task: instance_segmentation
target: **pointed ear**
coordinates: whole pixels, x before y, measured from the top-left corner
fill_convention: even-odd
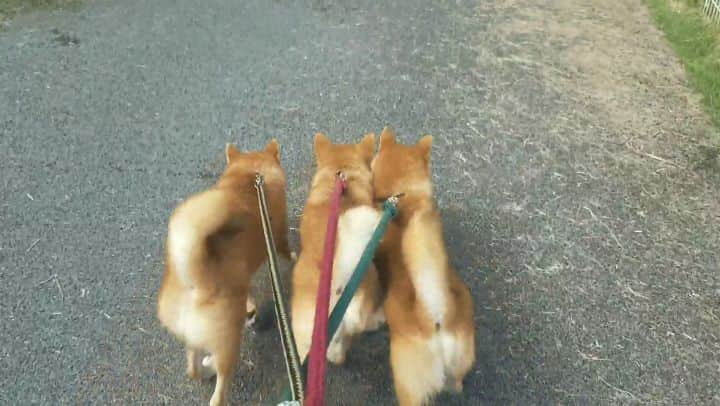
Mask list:
[[[385,127],[382,131],[380,138],[380,149],[381,149],[385,146],[393,145],[396,144],[396,137],[394,131],[392,131],[389,127]]]
[[[237,150],[237,149],[233,144],[229,143],[226,144],[226,149],[225,153],[226,157],[226,163],[229,164],[231,163],[241,155],[241,152]]]
[[[314,143],[315,149],[322,148],[332,144],[332,143],[328,137],[324,134],[319,132],[315,134]]]
[[[322,133],[316,133],[314,140],[314,148],[316,157],[326,150],[332,143],[328,137]]]
[[[275,140],[274,137],[268,144],[265,149],[265,151],[269,153],[279,162],[280,162],[280,145],[276,138]]]
[[[425,135],[420,139],[416,145],[426,162],[426,163],[430,163],[431,159],[431,152],[433,137],[429,135]]]
[[[372,159],[375,152],[375,141],[376,137],[374,133],[369,133],[363,137],[363,138],[357,146],[359,149],[362,156],[368,164],[369,164]]]

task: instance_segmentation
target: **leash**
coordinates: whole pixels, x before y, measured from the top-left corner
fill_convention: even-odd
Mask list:
[[[387,199],[383,205],[384,209],[381,218],[372,235],[370,240],[365,248],[361,257],[353,272],[353,273],[331,313],[329,319],[327,336],[328,340],[334,336],[338,329],[353,297],[359,287],[368,268],[371,262],[383,236],[386,231],[391,219],[397,215],[398,210],[397,206],[400,195],[396,195]],[[281,396],[281,400],[277,405],[284,405],[291,396],[287,387],[285,387]],[[307,370],[307,358],[302,365],[303,372]]]
[[[397,210],[398,196],[393,196],[385,201],[383,214],[355,269],[350,279],[333,309],[329,319],[329,326],[328,335],[331,339],[335,334],[340,325],[354,295],[361,283],[371,262],[391,219],[397,215]]]
[[[301,366],[298,355],[293,334],[290,326],[282,295],[282,291],[277,269],[277,255],[270,220],[262,175],[258,173],[256,176],[255,185],[261,217],[264,237],[267,250],[268,260],[275,312],[285,359],[287,374],[292,389],[292,393],[283,404],[290,405],[300,405],[304,396],[303,390]]]
[[[308,373],[306,390],[307,394],[304,402],[304,406],[323,406],[325,394],[326,358],[328,343],[328,319],[333,265],[336,245],[337,231],[342,195],[346,185],[345,179],[342,173],[338,173],[334,191],[330,198],[329,211],[324,244],[324,248],[320,279],[316,299],[316,305],[311,346],[308,357]]]

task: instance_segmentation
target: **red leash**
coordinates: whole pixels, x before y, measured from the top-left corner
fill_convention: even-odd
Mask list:
[[[303,405],[308,406],[323,406],[325,393],[326,357],[328,342],[328,318],[333,266],[341,199],[346,183],[343,177],[339,174],[336,183],[334,192],[330,199],[328,220],[324,245],[324,253],[321,268],[321,273],[317,296],[311,348],[309,354],[306,396]]]

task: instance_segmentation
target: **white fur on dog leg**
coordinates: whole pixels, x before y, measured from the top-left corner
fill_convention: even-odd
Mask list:
[[[207,355],[203,357],[202,362],[201,361],[202,366],[200,369],[200,373],[203,379],[208,379],[216,375],[216,372],[214,362],[214,357],[211,355]]]
[[[382,306],[369,318],[365,331],[371,331],[378,330],[382,325],[386,323],[385,315]]]
[[[212,397],[210,401],[210,406],[225,406],[228,404],[229,390],[229,386],[227,381],[227,377],[222,375],[218,375],[214,392]]]
[[[341,365],[345,360],[345,355],[343,345],[334,341],[328,346],[327,357],[328,361],[336,365]]]
[[[257,314],[257,308],[256,304],[254,300],[251,296],[248,296],[246,300],[246,311],[248,316],[245,321],[245,327],[250,327],[254,325],[256,320]]]
[[[336,334],[334,338],[332,339],[328,345],[327,354],[327,360],[336,365],[340,365],[344,363],[346,355],[348,349],[349,337],[344,336],[342,328]]]
[[[220,400],[224,398],[225,397],[216,390],[210,400],[209,405],[210,406],[227,406],[227,404],[224,400]]]

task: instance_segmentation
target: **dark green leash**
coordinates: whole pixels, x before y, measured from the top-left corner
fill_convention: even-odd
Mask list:
[[[277,257],[264,188],[264,181],[262,175],[257,174],[255,184],[261,217],[264,236],[266,245],[275,312],[281,339],[286,365],[288,378],[293,391],[286,398],[284,404],[295,405],[300,405],[304,397],[303,388],[303,374],[292,330],[290,326],[282,295],[282,291],[277,269]]]
[[[376,251],[391,219],[397,215],[397,197],[390,197],[384,204],[384,210],[382,216],[351,277],[331,313],[329,317],[328,337],[331,340],[339,327],[354,295],[359,287],[372,261]]]
[[[332,340],[340,325],[353,297],[360,285],[379,245],[382,238],[386,231],[391,219],[397,215],[398,196],[394,196],[387,199],[383,205],[384,209],[381,218],[368,243],[364,250],[362,255],[352,274],[350,279],[333,309],[329,317],[328,332],[328,340]],[[284,387],[281,397],[281,401],[276,404],[280,405],[284,404],[293,398],[289,387]],[[303,362],[301,368],[302,377],[305,378],[307,373],[307,357]]]

